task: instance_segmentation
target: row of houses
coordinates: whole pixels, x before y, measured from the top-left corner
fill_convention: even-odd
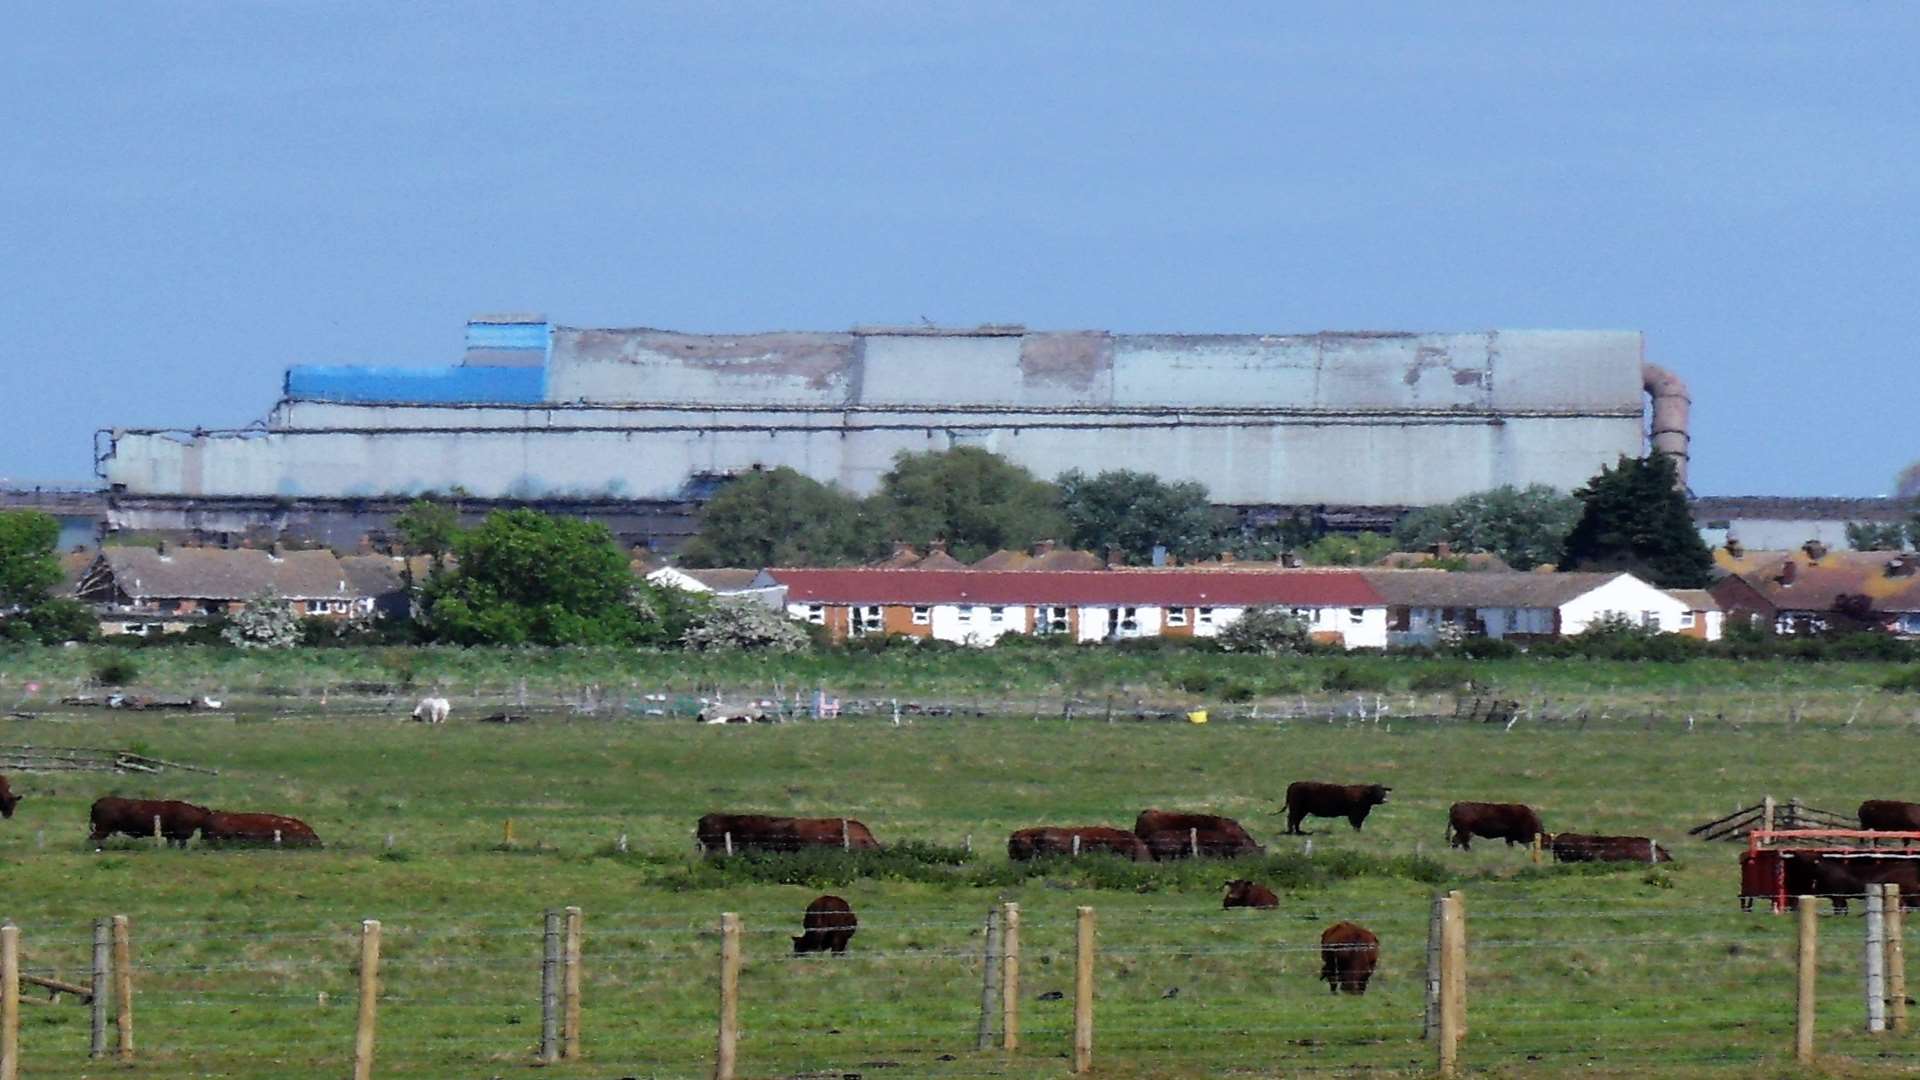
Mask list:
[[[1006,634],[1063,635],[1079,643],[1147,637],[1212,637],[1255,607],[1277,607],[1303,619],[1315,641],[1355,648],[1434,643],[1454,627],[1459,634],[1523,640],[1577,634],[1603,618],[1624,618],[1648,628],[1712,639],[1719,637],[1719,611],[1706,593],[1662,591],[1627,573],[1544,574],[1507,572],[1457,573],[1434,570],[1183,569],[1042,572],[775,568],[755,577],[757,587],[785,587],[787,614],[823,627],[834,641],[872,634],[893,634],[969,644],[991,645]]]
[[[385,555],[338,556],[329,550],[233,549],[160,545],[156,547],[111,546],[69,570],[71,594],[95,608],[103,634],[149,635],[183,632],[195,625],[238,611],[247,600],[269,591],[287,600],[297,615],[343,621],[406,614],[410,604],[407,560]]]
[[[1527,640],[1581,633],[1600,618],[1622,618],[1651,629],[1717,641],[1729,620],[1754,620],[1788,634],[1864,628],[1920,636],[1920,557],[1900,552],[1836,552],[1811,542],[1795,552],[1749,552],[1732,545],[1714,552],[1721,577],[1710,590],[1661,590],[1628,573],[1452,572],[1433,569],[1302,569],[1273,564],[1213,564],[1204,568],[1112,568],[1087,553],[1051,550],[995,554],[993,565],[962,566],[939,550],[894,564],[848,569],[796,568],[698,570],[660,566],[645,575],[653,584],[748,599],[825,629],[834,641],[878,633],[989,645],[1007,634],[1063,635],[1081,643],[1158,636],[1214,636],[1253,606],[1283,607],[1304,619],[1316,640],[1359,648],[1432,642],[1451,634]],[[96,607],[105,634],[170,633],[236,610],[248,599],[268,590],[288,599],[299,614],[345,620],[407,613],[411,583],[425,578],[426,566],[387,555],[337,555],[327,550],[162,547],[111,547],[68,566],[72,592]]]

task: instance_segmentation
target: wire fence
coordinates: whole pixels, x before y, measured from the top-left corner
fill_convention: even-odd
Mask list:
[[[1349,911],[1297,900],[1281,910],[1210,910],[1117,903],[1093,910],[1085,997],[1072,897],[1035,896],[1020,910],[1016,934],[988,934],[987,912],[866,909],[845,953],[797,953],[798,910],[740,911],[735,1040],[739,1075],[812,1077],[860,1074],[1050,1076],[1071,1071],[1080,1034],[1092,1063],[1191,1076],[1246,1071],[1429,1070],[1435,1066],[1433,908],[1420,897]],[[1527,900],[1490,886],[1465,896],[1465,1036],[1458,1051],[1464,1069],[1765,1068],[1793,1058],[1796,919],[1723,906],[1631,906],[1600,899]],[[289,918],[135,924],[131,934],[132,1068],[151,1074],[342,1075],[361,1024],[362,928]],[[569,1022],[541,912],[392,916],[381,922],[371,1076],[448,1076],[517,1067],[563,1052]],[[580,1059],[601,1076],[712,1076],[725,1013],[720,921],[658,911],[586,912],[580,949]],[[73,919],[19,928],[24,1021],[17,1035],[22,1076],[78,1076],[98,1068],[86,996],[52,993],[44,982],[89,988],[94,973],[94,923]],[[1863,989],[1867,920],[1820,905],[1816,1039],[1822,1059],[1920,1067],[1920,1041],[1904,1033],[1868,1034]],[[1364,926],[1379,939],[1378,962],[1362,994],[1338,993],[1323,977],[1322,931],[1342,920]],[[109,991],[100,1006],[110,1026],[120,1004]]]

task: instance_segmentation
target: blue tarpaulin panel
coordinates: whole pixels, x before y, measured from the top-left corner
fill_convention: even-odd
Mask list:
[[[538,404],[544,400],[544,367],[489,367],[395,368],[355,366],[298,366],[287,370],[284,392],[288,398],[341,402],[432,404],[470,403],[489,404]]]

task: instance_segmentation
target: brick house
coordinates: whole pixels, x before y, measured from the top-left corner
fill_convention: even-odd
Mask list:
[[[104,634],[178,633],[216,616],[235,613],[252,597],[269,590],[288,600],[297,615],[347,619],[372,615],[375,600],[353,584],[353,577],[330,550],[282,551],[271,549],[229,549],[161,546],[157,548],[112,546],[102,550],[76,586],[76,597],[94,606]]]

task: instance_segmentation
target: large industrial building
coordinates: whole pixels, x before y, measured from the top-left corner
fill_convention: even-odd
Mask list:
[[[1687,463],[1686,388],[1646,359],[1642,334],[1622,331],[1192,335],[1028,331],[1021,327],[861,327],[847,332],[722,334],[565,327],[535,317],[481,317],[469,323],[462,362],[438,369],[294,366],[265,422],[239,430],[119,428],[101,432],[96,454],[118,528],[236,533],[264,527],[332,540],[370,528],[411,495],[459,492],[475,507],[525,502],[607,518],[628,539],[672,545],[699,502],[730,476],[784,465],[861,494],[874,490],[897,453],[984,446],[1048,478],[1070,469],[1134,469],[1205,484],[1217,502],[1251,509],[1323,507],[1379,517],[1500,485],[1542,483],[1569,490],[1621,456],[1643,453],[1651,395],[1653,445]]]

